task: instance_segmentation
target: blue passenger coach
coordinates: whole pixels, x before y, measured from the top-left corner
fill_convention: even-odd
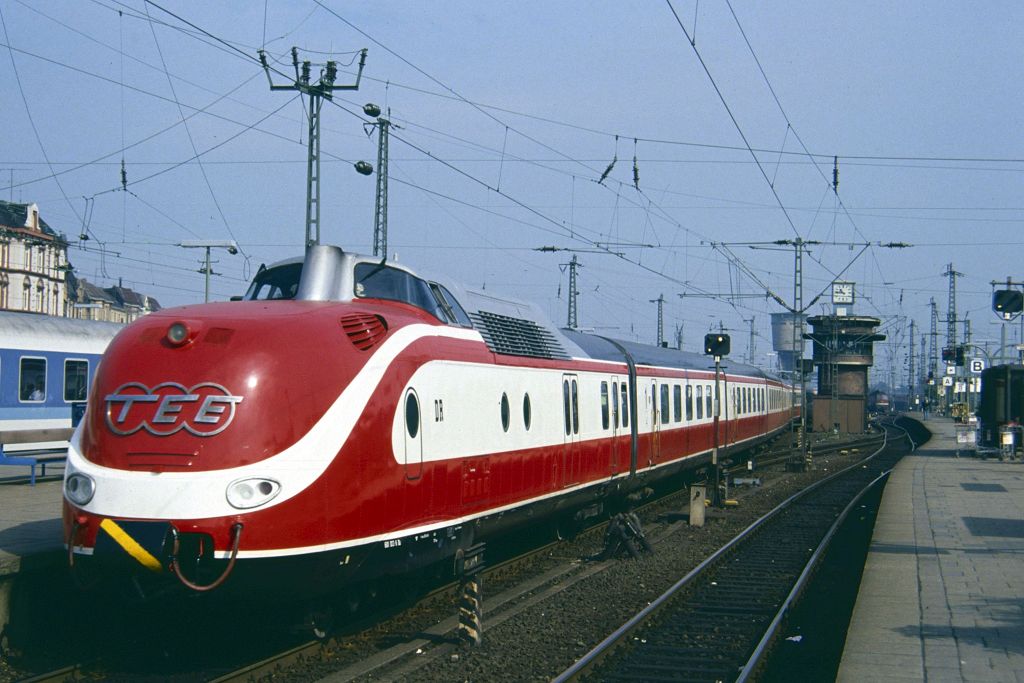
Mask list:
[[[123,326],[115,323],[80,320],[32,313],[0,311],[0,431],[26,429],[66,428],[71,426],[72,405],[85,401],[98,363],[109,342]]]

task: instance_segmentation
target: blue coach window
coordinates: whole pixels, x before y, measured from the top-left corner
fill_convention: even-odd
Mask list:
[[[44,402],[46,395],[46,359],[40,358],[21,357],[20,360],[19,399],[24,402]]]
[[[65,360],[64,371],[64,389],[63,387],[64,400],[69,402],[86,400],[87,393],[88,371],[88,361],[84,360],[70,360]]]

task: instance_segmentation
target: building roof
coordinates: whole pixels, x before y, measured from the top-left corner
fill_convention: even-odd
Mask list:
[[[74,301],[82,300],[86,302],[103,302],[118,308],[123,308],[130,306],[156,311],[162,308],[156,299],[119,285],[114,287],[102,288],[83,278],[77,277],[68,272],[69,298]]]
[[[29,224],[29,208],[36,205],[32,204],[21,204],[0,200],[0,226],[23,229],[31,227]],[[59,237],[40,216],[39,221],[39,228],[42,233],[52,237]]]

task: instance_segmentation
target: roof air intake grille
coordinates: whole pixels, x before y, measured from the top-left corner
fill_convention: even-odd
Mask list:
[[[568,359],[568,356],[556,337],[548,330],[530,320],[511,317],[484,311],[469,313],[475,327],[480,333],[491,350],[499,354],[524,356],[551,359]]]
[[[366,351],[378,344],[387,334],[387,324],[382,316],[370,314],[356,313],[341,317],[341,324],[348,337],[355,347],[362,351]]]

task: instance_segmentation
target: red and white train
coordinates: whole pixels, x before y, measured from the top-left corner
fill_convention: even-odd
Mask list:
[[[402,574],[455,555],[502,529],[605,505],[664,478],[708,464],[714,440],[714,375],[705,356],[557,329],[533,306],[424,279],[403,267],[319,245],[302,257],[261,269],[241,301],[188,306],[153,313],[125,328],[110,344],[91,387],[87,415],[72,439],[64,485],[64,534],[71,562],[124,578],[124,571],[201,590],[223,584],[222,591],[290,597],[320,595],[369,578]],[[729,361],[719,379],[722,398],[719,442],[730,449],[744,449],[786,427],[797,412],[789,386],[758,369]]]

